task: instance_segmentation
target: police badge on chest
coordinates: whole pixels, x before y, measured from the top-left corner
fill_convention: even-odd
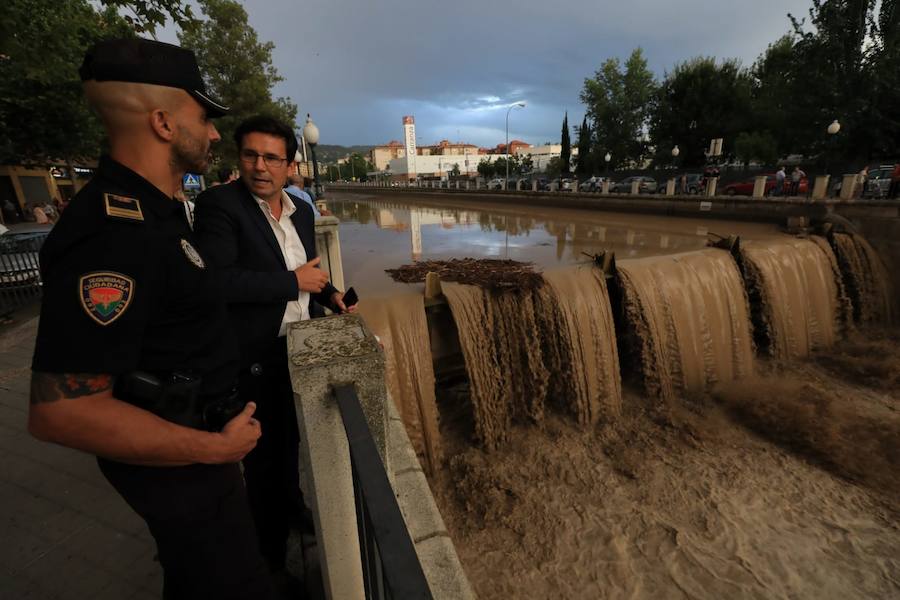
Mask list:
[[[205,269],[206,265],[199,253],[188,241],[182,238],[180,242],[183,252],[191,263],[198,268]]]

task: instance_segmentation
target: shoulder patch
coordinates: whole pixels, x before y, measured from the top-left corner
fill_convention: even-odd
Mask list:
[[[182,238],[180,242],[183,251],[186,256],[193,265],[200,269],[205,269],[206,265],[198,251],[186,240]]]
[[[86,313],[95,321],[101,325],[108,325],[124,314],[134,296],[135,284],[134,279],[115,272],[91,272],[80,277],[79,284],[79,295],[82,306]]]
[[[136,221],[144,221],[142,210],[138,199],[109,193],[104,193],[104,204],[107,216],[115,218]]]

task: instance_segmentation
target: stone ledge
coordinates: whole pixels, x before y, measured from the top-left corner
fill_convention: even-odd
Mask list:
[[[403,423],[392,400],[387,398],[387,412],[389,421],[388,444],[391,468],[390,472],[392,485],[405,521],[433,595],[434,599],[461,600],[475,599],[475,597],[434,499],[427,480],[410,442]]]
[[[413,540],[423,539],[437,533],[446,533],[446,527],[433,499],[424,474],[420,471],[411,471],[395,477],[394,489],[400,508],[406,522],[409,533]]]
[[[415,545],[418,554],[435,600],[475,600],[475,595],[468,580],[465,576],[452,541],[449,537],[439,536],[426,539]]]

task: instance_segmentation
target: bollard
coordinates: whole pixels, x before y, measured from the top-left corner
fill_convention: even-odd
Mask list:
[[[846,200],[853,199],[858,185],[857,181],[858,177],[856,174],[844,174],[842,180],[842,186],[840,192],[840,198]]]
[[[465,189],[467,190],[471,189],[470,188],[471,181],[469,180],[466,181]]]
[[[460,182],[457,180],[455,183],[455,189],[459,190],[460,188]]]
[[[751,195],[755,198],[761,198],[765,197],[766,193],[766,188],[767,176],[763,175],[761,176],[756,176],[754,182],[753,194]]]
[[[537,179],[533,179],[532,182],[532,191],[534,192],[538,191],[538,183]]]
[[[631,186],[630,193],[633,194],[639,194],[640,192],[640,181],[631,181]]]
[[[601,193],[604,195],[608,195],[609,194],[610,182],[607,178],[602,183],[601,189]]]
[[[667,182],[666,186],[666,190],[665,192],[666,196],[674,196],[675,194],[676,182],[676,178],[670,178]]]
[[[717,187],[718,177],[711,177],[707,179],[706,192],[706,196],[709,197],[715,196]]]

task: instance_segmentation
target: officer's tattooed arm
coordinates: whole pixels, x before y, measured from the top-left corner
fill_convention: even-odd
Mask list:
[[[113,385],[113,377],[106,374],[64,374],[40,372],[32,372],[30,404],[36,404],[56,401],[62,399],[72,399],[99,393],[111,389]]]

